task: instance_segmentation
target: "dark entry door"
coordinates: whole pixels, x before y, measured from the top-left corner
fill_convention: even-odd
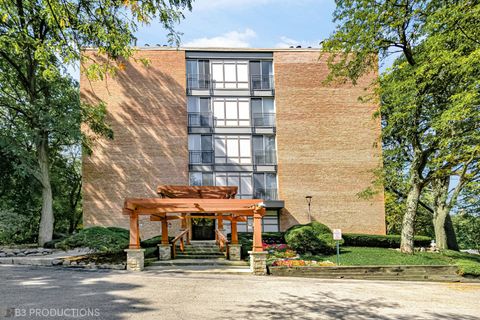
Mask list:
[[[195,240],[214,240],[215,238],[215,224],[213,219],[198,218],[194,218],[193,220],[192,218],[192,239]]]

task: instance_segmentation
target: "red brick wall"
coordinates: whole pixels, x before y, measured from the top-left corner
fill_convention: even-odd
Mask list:
[[[102,81],[91,82],[82,75],[81,80],[81,95],[83,100],[93,102],[101,99],[108,104],[108,121],[114,132],[114,140],[110,141],[101,140],[96,146],[92,156],[83,156],[83,194],[84,226],[96,225],[128,227],[128,218],[122,215],[121,209],[125,197],[149,197],[156,196],[156,186],[160,184],[171,184],[188,185],[187,116],[185,86],[185,52],[172,50],[159,51],[153,50],[139,51],[136,57],[149,59],[150,65],[146,68],[142,63],[131,60],[126,64],[126,69],[115,77]],[[160,223],[142,219],[141,224],[141,234],[143,238],[160,233]]]
[[[324,57],[319,61],[319,51],[280,51],[274,53],[275,86],[277,118],[278,176],[280,199],[285,200],[286,209],[282,210],[280,223],[283,230],[294,224],[308,222],[306,195],[312,195],[312,215],[314,219],[327,225],[332,228],[341,228],[343,232],[353,232],[377,234],[385,234],[384,196],[383,192],[368,200],[359,199],[356,194],[369,186],[374,178],[372,170],[381,165],[381,149],[373,147],[380,137],[380,120],[371,118],[377,107],[373,103],[360,103],[357,98],[367,93],[363,90],[376,75],[372,73],[362,78],[356,87],[349,85],[325,85],[323,81],[328,73]]]

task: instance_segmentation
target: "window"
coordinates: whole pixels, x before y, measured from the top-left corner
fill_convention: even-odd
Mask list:
[[[187,88],[194,89],[208,89],[210,86],[210,69],[208,60],[187,60]]]
[[[254,198],[268,200],[273,200],[277,199],[277,187],[276,174],[272,173],[254,173]]]
[[[210,104],[210,98],[206,97],[196,97],[188,96],[187,104],[188,118],[188,125],[192,127],[212,127],[212,120]]]
[[[252,164],[251,147],[251,136],[225,136],[219,135],[215,137],[215,164]]]
[[[248,79],[248,61],[224,60],[212,60],[211,63],[213,84],[215,89],[248,89],[249,80]]]
[[[279,232],[279,220],[278,211],[274,210],[266,210],[266,213],[262,220],[262,232]],[[253,232],[253,217],[248,217],[246,222],[237,222],[237,232]],[[224,221],[224,226],[226,233],[231,233],[231,222],[227,220]]]
[[[252,198],[253,189],[252,186],[252,174],[250,173],[225,172],[215,172],[215,186],[237,186],[238,190],[236,198]]]
[[[221,127],[226,126],[236,126],[234,127],[250,126],[250,117],[249,98],[214,98],[213,102],[213,106],[215,122],[215,126]]]
[[[203,172],[190,172],[190,185],[193,186],[212,186],[214,185],[213,178],[213,173]]]
[[[272,61],[250,61],[251,88],[255,90],[269,90],[273,89],[273,70]]]
[[[190,134],[188,137],[188,142],[189,158],[190,164],[208,164],[213,163],[212,137],[211,135],[210,135]]]
[[[254,163],[258,165],[272,165],[276,164],[276,153],[275,140],[275,136],[271,135],[263,135],[261,136],[253,136],[253,147]]]
[[[252,113],[254,126],[258,126],[275,127],[275,111],[274,100],[271,98],[252,98],[251,103]]]

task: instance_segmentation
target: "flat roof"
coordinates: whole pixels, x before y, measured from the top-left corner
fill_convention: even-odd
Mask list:
[[[263,52],[296,51],[312,51],[316,52],[321,51],[321,48],[303,48],[305,47],[299,48],[249,48],[227,47],[181,47],[161,46],[153,45],[151,46],[134,46],[133,48],[137,50],[143,50],[147,51],[149,50],[154,51],[158,50],[175,51],[192,51],[215,52]],[[83,50],[97,50],[94,48],[88,47]]]

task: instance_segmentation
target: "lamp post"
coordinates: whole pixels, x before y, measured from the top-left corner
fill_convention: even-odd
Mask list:
[[[309,195],[305,197],[307,202],[308,208],[308,212],[309,222],[312,222],[311,210],[311,206],[312,196],[309,196]]]

